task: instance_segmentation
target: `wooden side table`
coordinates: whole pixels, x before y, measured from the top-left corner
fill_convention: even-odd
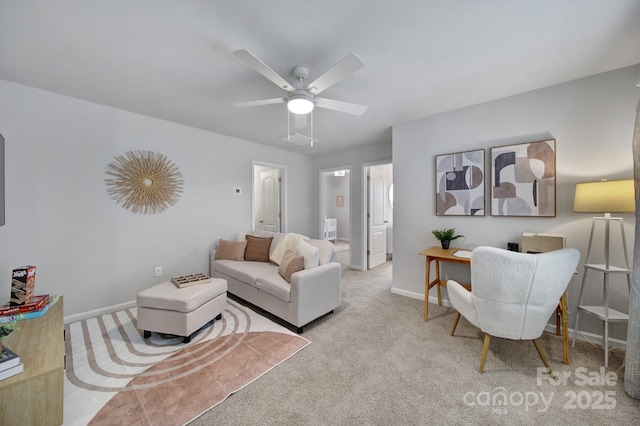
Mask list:
[[[18,321],[17,326],[19,330],[6,337],[3,343],[20,356],[24,367],[24,372],[10,378],[0,381],[0,425],[59,425],[63,423],[64,344],[63,299],[61,295],[57,301],[42,317]]]

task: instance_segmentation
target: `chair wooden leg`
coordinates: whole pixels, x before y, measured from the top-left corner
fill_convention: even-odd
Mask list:
[[[453,336],[459,321],[461,315],[458,311],[455,317],[452,329],[450,335]]]
[[[553,375],[553,373],[549,363],[544,352],[537,339],[533,339],[532,341],[536,349],[544,364],[547,368],[550,375]]]
[[[484,342],[480,363],[479,372],[483,374],[483,370],[489,346],[491,336],[489,334],[485,334]]]

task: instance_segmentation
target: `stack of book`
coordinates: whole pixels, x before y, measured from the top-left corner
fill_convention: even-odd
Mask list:
[[[4,323],[33,318],[37,318],[43,316],[48,310],[58,299],[57,295],[37,295],[31,297],[30,301],[21,306],[12,306],[8,305],[0,306],[0,323]]]
[[[3,380],[23,372],[24,370],[24,365],[22,364],[20,356],[13,352],[5,346],[3,346],[2,351],[0,355],[0,380]]]

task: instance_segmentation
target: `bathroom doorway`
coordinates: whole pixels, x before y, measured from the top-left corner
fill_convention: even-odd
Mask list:
[[[390,161],[363,164],[363,209],[364,215],[363,222],[364,226],[363,239],[363,265],[366,265],[365,269],[372,269],[384,264],[392,259],[393,247],[393,166]]]

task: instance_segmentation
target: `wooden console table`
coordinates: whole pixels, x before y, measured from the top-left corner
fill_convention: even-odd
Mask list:
[[[446,281],[442,281],[440,277],[440,262],[470,265],[472,260],[469,258],[455,256],[454,253],[460,249],[455,248],[443,249],[439,246],[433,246],[418,253],[426,257],[425,291],[424,312],[424,322],[428,321],[428,297],[430,289],[437,285],[438,305],[441,305],[441,286],[446,286]],[[556,335],[562,333],[563,341],[563,364],[569,365],[569,348],[568,325],[568,313],[567,294],[565,291],[559,302],[556,312]],[[430,281],[430,266],[431,262],[435,262],[435,278]],[[472,289],[470,285],[461,284],[468,290]]]
[[[57,301],[42,317],[18,321],[16,326],[20,329],[4,339],[3,344],[19,355],[24,366],[24,372],[10,378],[0,381],[0,425],[59,425],[63,423],[64,350],[63,299],[61,295]]]

